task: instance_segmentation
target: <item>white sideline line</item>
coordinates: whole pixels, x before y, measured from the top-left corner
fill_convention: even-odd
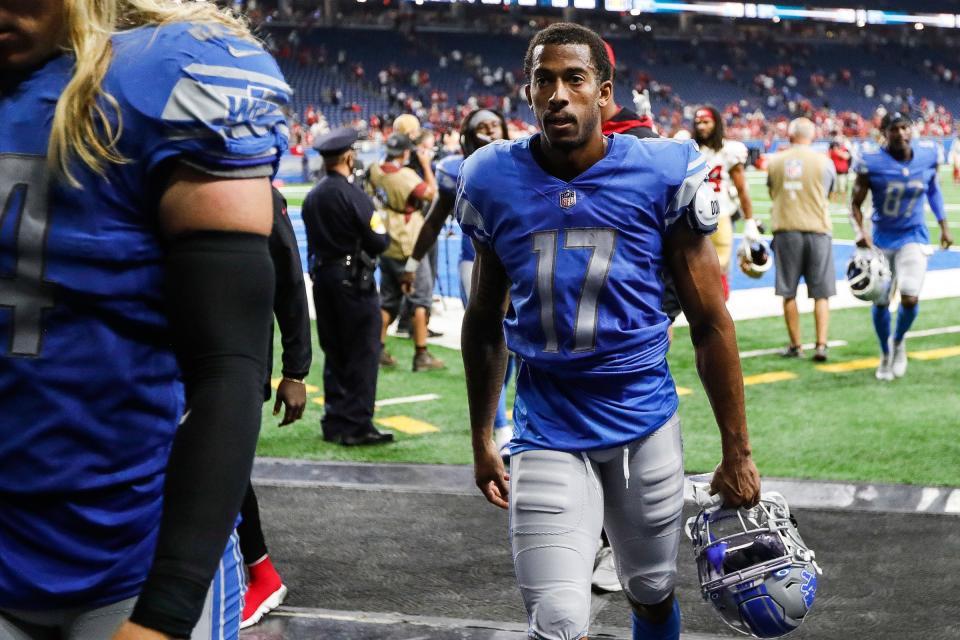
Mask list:
[[[281,606],[273,611],[270,615],[294,618],[387,625],[407,624],[440,629],[484,630],[499,632],[498,637],[509,634],[519,640],[527,636],[527,624],[520,622],[514,622],[474,619],[466,619],[385,612],[345,611],[303,607]],[[627,637],[631,634],[630,628],[592,624],[590,637],[606,638]],[[709,634],[684,632],[680,636],[681,640],[724,640],[725,636],[718,636]]]
[[[915,331],[909,331],[906,335],[906,337],[911,338],[931,336],[954,333],[960,333],[960,325],[954,325],[946,327]]]
[[[375,402],[375,406],[379,407],[403,404],[414,403],[436,400],[440,398],[439,394],[434,394],[426,394],[402,397],[382,399]]]
[[[778,348],[773,348],[754,350],[742,352],[739,354],[741,359],[761,356],[779,354],[783,347],[776,347]],[[839,347],[846,346],[848,343],[844,340],[830,340],[826,343],[828,347]],[[815,348],[816,344],[812,343],[802,344],[800,348],[809,350]]]

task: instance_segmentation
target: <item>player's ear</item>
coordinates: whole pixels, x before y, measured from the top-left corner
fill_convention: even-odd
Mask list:
[[[613,95],[613,84],[611,80],[605,80],[600,83],[599,90],[599,98],[598,103],[601,108],[606,106],[612,99]]]
[[[531,84],[528,83],[523,86],[523,93],[526,99],[528,105],[532,110],[533,104],[531,88]]]

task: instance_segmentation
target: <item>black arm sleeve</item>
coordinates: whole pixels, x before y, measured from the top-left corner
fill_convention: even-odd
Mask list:
[[[265,236],[233,232],[202,232],[176,238],[170,247],[166,267],[166,293],[172,337],[182,371],[188,409],[174,439],[168,464],[164,492],[164,504],[155,559],[130,620],[176,638],[188,638],[201,615],[206,594],[233,528],[248,484],[260,425],[262,394],[274,288],[274,274]]]
[[[269,242],[270,252],[275,271],[276,287],[273,309],[280,330],[282,347],[282,376],[301,379],[308,375],[312,356],[308,305],[300,256],[293,226],[287,214],[285,199],[274,189],[274,213],[273,226]]]

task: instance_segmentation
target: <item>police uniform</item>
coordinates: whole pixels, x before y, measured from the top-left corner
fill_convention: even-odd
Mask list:
[[[370,198],[340,173],[329,170],[306,197],[302,210],[308,240],[308,262],[313,285],[319,343],[325,355],[324,374],[325,413],[321,422],[324,440],[346,445],[371,444],[392,440],[392,434],[378,432],[372,424],[379,360],[381,319],[379,297],[373,277],[377,257],[391,242],[383,223]],[[317,140],[316,149],[326,158],[338,156],[349,150],[358,137],[351,128],[340,128]]]

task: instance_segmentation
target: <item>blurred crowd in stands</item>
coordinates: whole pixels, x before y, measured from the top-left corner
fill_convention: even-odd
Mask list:
[[[955,133],[950,95],[960,95],[960,38],[948,30],[920,32],[904,28],[859,29],[821,23],[786,24],[782,33],[740,22],[700,20],[682,29],[662,19],[644,16],[644,24],[632,16],[580,11],[576,19],[608,35],[618,52],[617,93],[622,99],[634,90],[649,91],[658,130],[665,136],[690,126],[695,108],[704,102],[713,102],[722,112],[730,138],[763,142],[768,148],[775,139],[785,139],[788,121],[801,115],[811,119],[824,139],[835,132],[851,138],[870,137],[886,111],[909,112],[921,135],[952,137]],[[473,8],[441,11],[356,7],[336,16],[337,29],[353,34],[350,46],[329,46],[324,37],[331,28],[319,9],[296,9],[285,15],[264,4],[248,14],[292,81],[303,69],[318,68],[336,79],[318,93],[300,94],[291,114],[294,146],[306,147],[329,126],[353,125],[374,139],[389,135],[387,124],[399,113],[413,113],[442,140],[473,107],[495,107],[505,114],[515,134],[531,129],[532,115],[522,99],[522,54],[526,36],[558,16]],[[378,42],[390,37],[417,54],[410,57]],[[498,34],[457,47],[457,34]],[[353,87],[354,100],[345,99],[343,89]],[[348,30],[344,25],[363,25],[363,30]]]

